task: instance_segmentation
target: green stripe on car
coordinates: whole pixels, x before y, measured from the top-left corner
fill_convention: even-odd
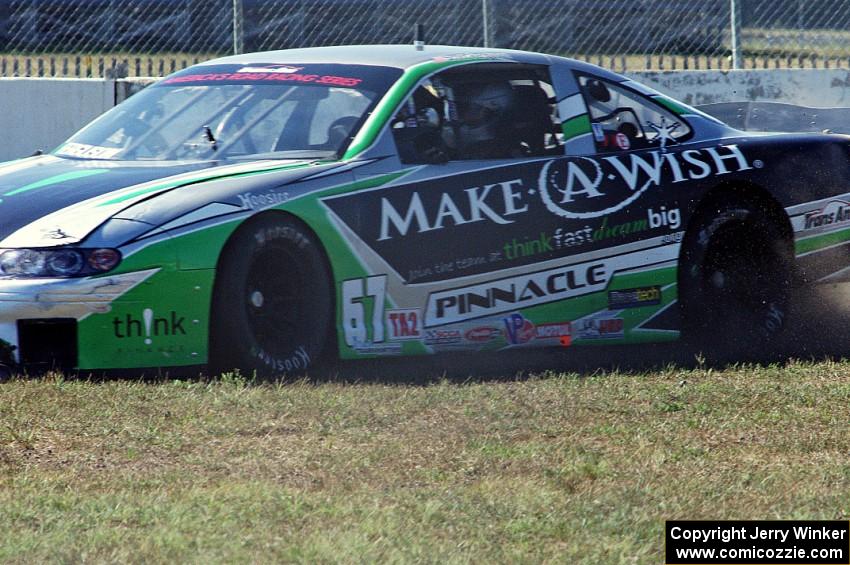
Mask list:
[[[795,241],[795,251],[797,255],[800,255],[845,242],[850,241],[850,228],[841,230],[821,235]]]
[[[389,90],[379,103],[343,156],[343,160],[351,159],[369,147],[377,138],[384,126],[388,122],[399,105],[418,82],[423,78],[430,74],[445,68],[462,64],[491,60],[483,57],[479,59],[470,58],[461,60],[439,61],[430,61],[412,66],[406,70],[402,76]]]
[[[298,163],[244,172],[200,175],[196,177],[149,186],[118,195],[104,202],[99,203],[98,206],[106,206],[121,203],[136,197],[155,192],[172,188],[214,180],[243,177],[292,169],[296,169],[310,166],[310,163]]]
[[[3,196],[11,196],[28,191],[77,179],[83,178],[108,172],[108,169],[89,169],[87,170],[75,171],[49,177],[36,182],[31,183],[8,192],[4,193]]]
[[[565,139],[571,139],[591,132],[591,123],[588,114],[584,114],[570,119],[562,123],[562,129]]]

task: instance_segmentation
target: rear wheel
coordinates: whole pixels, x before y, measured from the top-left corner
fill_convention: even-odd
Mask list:
[[[760,352],[768,344],[773,344],[786,326],[789,309],[793,252],[790,242],[777,222],[761,207],[744,200],[730,198],[717,203],[696,219],[684,243],[679,273],[679,296],[683,318],[683,338],[692,345],[712,351],[739,354]]]
[[[268,214],[249,221],[236,232],[227,245],[218,266],[214,291],[210,343],[210,369],[214,374],[234,369],[264,377],[286,374],[298,374],[316,365],[323,354],[329,337],[332,317],[332,303],[330,274],[318,243],[310,231],[293,219]]]

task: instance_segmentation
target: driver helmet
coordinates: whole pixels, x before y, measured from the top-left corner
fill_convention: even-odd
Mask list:
[[[492,83],[472,87],[467,96],[459,101],[458,108],[459,119],[458,138],[459,150],[464,151],[477,144],[493,141],[499,137],[499,129],[505,117],[513,105],[515,96],[512,87],[507,83]]]
[[[474,87],[470,92],[465,102],[461,104],[461,121],[468,125],[478,125],[485,122],[492,121],[502,116],[509,109],[513,102],[514,95],[512,87],[506,83],[492,83]]]

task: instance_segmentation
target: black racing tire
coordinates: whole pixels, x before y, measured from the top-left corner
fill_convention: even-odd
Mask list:
[[[788,324],[793,266],[793,247],[787,232],[764,206],[739,197],[730,196],[718,200],[707,206],[695,218],[687,233],[681,253],[678,279],[680,311],[682,315],[682,338],[686,344],[710,353],[737,356],[763,353],[776,343]]]
[[[267,214],[249,220],[236,231],[226,245],[218,264],[212,302],[210,333],[209,367],[212,375],[237,369],[244,375],[268,378],[286,375],[301,375],[327,361],[333,314],[333,301],[330,269],[317,239],[303,224],[288,216]]]

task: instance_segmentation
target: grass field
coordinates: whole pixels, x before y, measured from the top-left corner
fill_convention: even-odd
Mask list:
[[[461,377],[429,383],[401,382],[250,384],[241,379],[88,382],[49,376],[0,384],[0,562],[72,561],[171,562],[175,561],[428,562],[468,563],[496,562],[661,563],[664,519],[847,519],[850,514],[850,434],[850,362],[790,363],[784,364],[613,372],[584,376],[551,372],[523,377],[468,381]]]

